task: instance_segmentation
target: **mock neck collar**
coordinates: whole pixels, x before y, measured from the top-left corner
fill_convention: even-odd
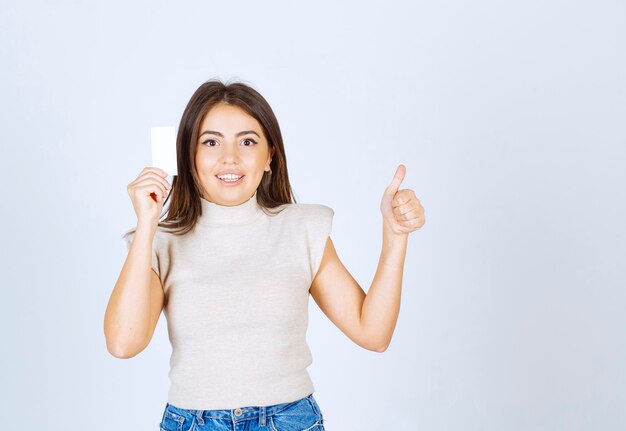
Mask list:
[[[257,201],[257,193],[256,189],[252,197],[239,205],[229,206],[220,205],[209,201],[201,197],[202,212],[199,221],[209,224],[230,225],[251,223],[264,214],[262,208]]]

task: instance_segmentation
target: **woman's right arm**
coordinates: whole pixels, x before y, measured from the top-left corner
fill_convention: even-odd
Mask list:
[[[126,258],[109,300],[104,319],[104,327],[107,349],[113,356],[120,358],[129,358],[138,354],[149,344],[159,319],[164,303],[164,292],[159,278],[152,268],[152,246],[164,200],[171,187],[164,178],[168,175],[158,168],[145,168],[135,181],[128,185],[128,189],[138,220],[135,233]]]

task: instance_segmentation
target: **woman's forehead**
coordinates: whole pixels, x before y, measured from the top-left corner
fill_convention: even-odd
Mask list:
[[[212,108],[207,113],[203,119],[202,126],[220,127],[229,128],[229,127],[250,126],[259,127],[258,121],[252,116],[239,107],[234,105],[218,104]]]

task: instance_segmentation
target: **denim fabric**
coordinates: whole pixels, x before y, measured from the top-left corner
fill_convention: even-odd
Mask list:
[[[214,410],[193,410],[179,408],[167,403],[160,425],[160,431],[312,431],[325,431],[323,424],[323,415],[312,393],[307,396],[296,401],[261,407],[255,406],[243,407],[234,409]]]

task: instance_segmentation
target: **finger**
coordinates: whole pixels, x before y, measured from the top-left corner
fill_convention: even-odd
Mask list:
[[[397,207],[411,203],[413,200],[417,200],[412,190],[408,189],[404,189],[395,193],[392,202],[392,207],[396,208]]]
[[[425,223],[425,219],[421,217],[414,217],[398,223],[405,227],[406,227],[413,230],[421,228]]]
[[[162,177],[157,173],[155,173],[152,171],[148,171],[145,173],[141,175],[142,179],[145,178],[152,178],[160,183],[169,191],[172,187],[169,182]]]
[[[134,189],[134,193],[137,198],[143,198],[145,195],[160,203],[164,201],[166,196],[165,192],[162,187],[158,184],[153,182],[145,184],[136,186]]]
[[[164,170],[160,168],[156,167],[145,167],[142,171],[141,173],[148,172],[146,171],[151,171],[156,173],[162,177],[166,177],[170,175]]]
[[[413,203],[409,201],[409,202],[395,206],[392,206],[393,213],[396,215],[403,215],[407,213],[415,208],[414,203]]]
[[[389,186],[385,189],[385,194],[393,196],[398,191],[399,187],[405,176],[406,172],[406,168],[404,165],[400,164],[397,168],[393,178]]]
[[[393,209],[393,213],[397,220],[408,220],[416,218],[421,218],[423,214],[420,208],[416,208],[412,206],[408,208],[403,210]]]
[[[161,193],[165,196],[169,193],[170,188],[163,183],[160,178],[155,178],[154,174],[150,174],[150,175],[144,178],[137,183],[139,185],[155,184],[156,185],[161,189]]]
[[[164,199],[168,194],[168,189],[160,182],[151,177],[149,177],[141,180],[135,185],[147,191],[153,192],[156,194],[161,195]]]

